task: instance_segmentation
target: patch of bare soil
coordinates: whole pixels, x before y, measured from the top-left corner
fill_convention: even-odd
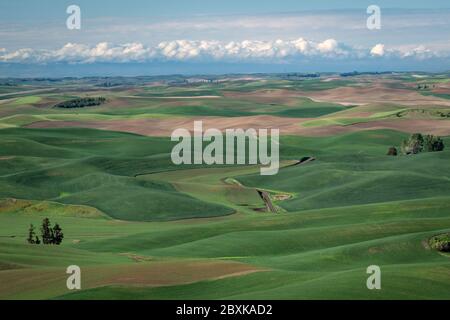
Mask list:
[[[413,105],[417,106],[436,105],[441,105],[450,106],[450,101],[448,100],[430,96],[424,96],[413,90],[399,89],[386,87],[382,84],[375,84],[375,85],[360,87],[341,87],[327,90],[304,92],[301,94],[316,101],[359,105],[363,104],[386,103],[403,105],[408,106]]]
[[[123,120],[101,121],[46,121],[36,122],[26,126],[30,128],[63,128],[72,127],[91,128],[114,131],[129,132],[149,136],[162,136],[169,137],[175,129],[184,128],[188,130],[192,133],[194,121],[203,121],[203,131],[213,127],[221,130],[242,128],[243,129],[253,128],[257,130],[260,129],[280,129],[280,135],[327,136],[365,130],[390,129],[409,133],[420,132],[437,135],[444,136],[450,135],[450,121],[446,120],[430,119],[393,119],[379,120],[342,126],[340,125],[334,125],[315,127],[302,127],[301,123],[311,119],[288,118],[269,116],[251,116],[249,117],[217,117],[150,119]]]
[[[253,128],[257,130],[260,129],[280,129],[280,134],[293,134],[300,130],[299,124],[310,119],[289,118],[269,116],[251,116],[247,117],[213,117],[191,118],[144,119],[124,120],[98,121],[42,121],[33,123],[27,126],[30,128],[55,128],[78,127],[101,129],[105,130],[129,132],[150,136],[170,136],[175,129],[184,128],[192,132],[194,121],[203,121],[203,129],[204,131],[210,128],[215,128],[221,130],[242,128],[243,129]]]
[[[441,94],[450,94],[450,88],[447,87],[443,88],[445,87],[441,87],[432,91],[434,92],[432,93]]]
[[[208,279],[220,279],[228,277],[242,275],[259,271],[263,271],[247,264],[223,261],[186,261],[182,262],[163,262],[141,263],[131,266],[120,268],[113,274],[102,281],[104,285],[127,285],[150,286],[159,286],[191,283]]]
[[[221,96],[209,95],[207,96],[172,96],[156,97],[159,99],[191,99],[189,100],[196,99],[215,99],[222,98]]]
[[[238,100],[249,101],[265,104],[270,104],[291,105],[296,103],[298,98],[303,97],[296,92],[291,90],[277,89],[267,89],[265,90],[258,90],[250,92],[224,92],[223,94],[225,98],[229,98]]]
[[[393,120],[389,119],[387,120],[382,120],[359,123],[344,126],[334,125],[318,127],[312,127],[302,128],[297,134],[308,136],[328,136],[364,130],[369,130],[390,129],[410,133],[420,132],[442,136],[450,135],[450,121],[446,120],[422,119],[398,119]]]

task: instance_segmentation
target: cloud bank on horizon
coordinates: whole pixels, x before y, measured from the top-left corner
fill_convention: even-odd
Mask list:
[[[383,44],[377,44],[371,48],[361,48],[340,43],[334,39],[329,39],[319,42],[299,38],[294,40],[282,40],[266,41],[250,40],[225,42],[206,40],[199,41],[185,40],[166,41],[153,46],[147,46],[138,42],[116,45],[104,42],[92,46],[74,43],[68,43],[61,48],[52,50],[48,49],[35,49],[27,48],[10,51],[0,47],[0,62],[13,63],[41,64],[62,62],[67,63],[95,63],[99,62],[118,63],[165,61],[187,61],[200,62],[204,61],[225,62],[241,62],[280,63],[293,62],[297,59],[307,58],[340,59],[391,58],[403,59],[412,58],[419,60],[450,57],[450,52],[446,51],[437,52],[422,46],[400,49],[389,49]]]
[[[360,0],[323,1],[315,2],[258,0],[215,2],[204,0],[156,0],[152,1],[130,0],[126,2],[100,0],[96,1],[80,0],[74,1],[81,7],[82,25],[81,30],[67,30],[66,23],[68,2],[17,0],[13,2],[0,2],[0,76],[14,76],[20,68],[23,74],[53,74],[56,66],[61,69],[77,66],[85,72],[88,68],[101,74],[98,64],[109,64],[120,74],[130,64],[151,66],[157,73],[192,72],[196,71],[218,73],[228,72],[231,65],[235,66],[233,72],[247,71],[262,72],[269,70],[301,71],[305,70],[326,71],[363,69],[368,71],[401,70],[446,71],[450,65],[450,3],[446,0],[431,0],[425,3],[417,0],[398,0],[393,4],[388,0],[376,0],[381,9],[381,30],[368,30],[366,23],[369,14],[365,11],[372,1]]]

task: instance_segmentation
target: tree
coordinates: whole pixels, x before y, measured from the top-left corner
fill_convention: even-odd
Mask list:
[[[59,245],[62,243],[64,236],[62,229],[57,223],[52,227],[49,219],[45,218],[42,222],[41,230],[42,244],[54,244]],[[40,244],[41,240],[35,234],[34,227],[31,223],[29,230],[29,234],[27,239],[28,243],[33,244]]]
[[[427,135],[425,138],[424,146],[425,146],[426,151],[431,152],[443,151],[444,149],[444,145],[443,140],[439,137],[431,135]]]
[[[388,150],[388,151],[387,155],[392,156],[397,156],[398,154],[397,148],[393,147],[390,147]]]
[[[52,230],[53,236],[53,244],[60,245],[64,237],[64,235],[60,226],[56,223]]]
[[[45,218],[42,223],[41,232],[42,240],[43,244],[51,244],[53,239],[52,238],[50,220],[47,218]]]
[[[406,154],[417,154],[423,151],[424,144],[424,140],[423,135],[419,133],[414,133],[416,134],[412,134],[408,140],[403,140],[401,148],[403,153]]]
[[[428,135],[424,136],[420,133],[416,133],[411,135],[409,139],[402,142],[401,149],[403,154],[417,154],[424,151],[427,152],[432,152],[443,151],[445,146],[443,140],[439,137],[432,135]]]
[[[30,225],[28,232],[28,236],[27,241],[29,244],[33,244],[37,243],[35,241],[35,233],[33,224],[30,224]]]

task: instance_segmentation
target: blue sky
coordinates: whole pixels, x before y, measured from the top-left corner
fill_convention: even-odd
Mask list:
[[[85,8],[91,18],[106,16],[123,17],[138,17],[169,16],[176,17],[188,15],[210,15],[246,14],[250,15],[257,14],[283,12],[292,12],[310,10],[331,10],[354,9],[364,9],[373,3],[383,8],[399,8],[403,9],[432,8],[440,9],[445,8],[450,8],[450,2],[446,0],[431,0],[427,1],[411,0],[321,0],[314,1],[296,0],[219,0],[130,0],[126,1],[100,0],[78,0],[74,1],[50,0],[16,0],[14,1],[1,1],[0,6],[0,20],[31,19],[57,19],[68,5],[75,4]]]
[[[114,74],[143,72],[152,73],[206,73],[287,71],[349,71],[359,69],[372,70],[411,70],[440,71],[449,69],[450,55],[450,0],[417,1],[413,0],[333,0],[326,1],[274,0],[229,0],[225,1],[203,0],[182,1],[178,0],[153,1],[135,0],[122,1],[84,0],[60,1],[45,0],[35,1],[16,0],[0,2],[0,75],[16,76],[40,74],[53,75]],[[81,7],[82,30],[67,30],[66,25],[66,7],[72,3]],[[381,9],[382,26],[380,30],[368,30],[366,26],[366,7],[376,3]]]

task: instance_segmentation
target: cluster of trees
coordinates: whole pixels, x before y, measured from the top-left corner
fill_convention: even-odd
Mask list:
[[[79,98],[67,101],[62,102],[55,105],[55,107],[60,108],[80,108],[93,106],[97,106],[103,104],[106,100],[106,98],[102,97],[87,97],[83,98]]]
[[[450,118],[450,112],[442,112],[438,111],[437,113],[440,117],[445,118]]]
[[[410,136],[409,139],[403,141],[401,147],[401,152],[406,155],[417,154],[423,152],[436,152],[443,151],[445,147],[443,140],[440,137],[432,135],[423,135],[420,133],[415,133]],[[398,150],[394,147],[390,147],[388,150],[387,155],[394,156],[398,156]]]
[[[448,234],[443,234],[432,237],[429,241],[430,246],[434,249],[438,250],[442,252],[450,252],[450,233],[446,233]]]
[[[31,244],[41,244],[41,242],[44,244],[50,244],[59,245],[63,242],[64,235],[61,228],[57,223],[52,227],[49,219],[45,218],[42,222],[41,229],[40,228],[41,234],[41,239],[35,234],[35,228],[32,223],[29,228],[27,242]]]
[[[362,75],[379,75],[390,74],[394,73],[390,71],[380,72],[364,72],[352,71],[354,72],[350,72],[342,73],[339,75],[342,77],[348,77]]]
[[[430,87],[435,88],[435,85],[429,86],[431,85],[426,84],[420,85],[422,84],[418,84],[417,87],[418,90],[428,90]]]
[[[424,136],[420,133],[416,133],[411,135],[409,139],[403,141],[401,148],[404,154],[417,154],[421,152],[432,152],[443,151],[445,146],[443,140],[439,137],[432,135],[428,135]]]
[[[299,79],[306,78],[316,78],[320,77],[320,74],[318,73],[310,73],[306,74],[302,73],[289,73],[285,75],[286,80],[287,79],[292,79],[301,78]],[[283,79],[283,74],[282,77]]]
[[[110,82],[107,81],[103,83],[96,85],[99,87],[111,87],[114,85]]]

